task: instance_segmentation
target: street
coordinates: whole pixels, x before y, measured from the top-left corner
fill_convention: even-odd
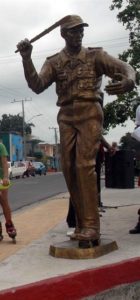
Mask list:
[[[9,201],[12,211],[15,211],[22,208],[54,196],[59,194],[67,192],[67,188],[66,185],[65,180],[62,173],[58,172],[59,173],[49,173],[45,176],[43,175],[41,176],[37,175],[34,177],[25,178],[13,179],[11,180],[12,184],[12,185],[9,189]],[[104,185],[104,180],[101,180],[101,189]],[[0,215],[3,215],[1,211]]]
[[[38,175],[34,177],[16,179],[12,179],[12,185],[9,190],[9,200],[12,211],[14,211],[26,206],[36,203],[40,201],[56,195],[60,193],[64,193],[67,192],[67,189],[64,178],[62,173],[48,173],[45,177],[44,175],[40,176]]]

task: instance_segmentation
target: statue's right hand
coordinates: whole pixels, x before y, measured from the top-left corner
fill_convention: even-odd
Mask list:
[[[19,51],[23,59],[30,59],[31,57],[32,49],[33,47],[28,39],[23,39],[25,40],[21,40],[17,45],[17,48]]]

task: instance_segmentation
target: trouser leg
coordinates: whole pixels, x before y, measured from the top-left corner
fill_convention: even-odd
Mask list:
[[[77,146],[77,155],[76,159],[77,163],[76,166],[77,180],[79,189],[81,205],[82,217],[82,231],[80,236],[80,233],[78,239],[89,239],[93,237],[99,238],[100,230],[100,225],[98,207],[98,201],[97,182],[97,178],[95,170],[96,155],[99,147],[100,139],[100,125],[97,120],[90,120],[78,128],[79,130],[79,134]]]
[[[97,190],[97,182],[96,178],[95,165],[96,155],[98,150],[101,137],[102,125],[102,115],[98,111],[98,107],[95,106],[95,116],[94,113],[94,108],[92,112],[93,114],[88,120],[86,116],[86,118],[79,122],[80,114],[74,121],[68,122],[59,122],[60,130],[61,155],[62,161],[62,168],[74,207],[76,215],[78,222],[78,227],[80,228],[80,232],[77,236],[77,240],[91,240],[99,238],[100,230],[100,226],[98,209]]]
[[[95,165],[96,153],[98,149],[100,139],[92,138],[93,143],[91,147],[87,147],[82,151],[82,143],[79,139],[80,144],[75,146],[75,141],[70,143],[70,139],[72,142],[73,140],[70,136],[72,137],[72,132],[69,128],[69,135],[67,129],[67,139],[64,135],[63,129],[60,134],[61,140],[61,148],[63,148],[62,153],[62,165],[63,171],[68,188],[74,207],[76,214],[77,221],[77,225],[82,231],[86,229],[91,230],[89,229],[94,229],[96,233],[96,238],[99,238],[100,226],[98,208],[97,189],[97,185],[95,169]],[[95,235],[95,233],[89,233],[87,238],[93,238]],[[67,147],[64,147],[63,139],[68,142],[69,140]]]
[[[61,163],[63,172],[70,196],[74,208],[76,220],[76,227],[81,228],[82,219],[81,206],[80,196],[77,183],[76,172],[75,162],[76,158],[76,132],[74,128],[65,124],[61,124],[60,127],[60,137],[61,157]]]

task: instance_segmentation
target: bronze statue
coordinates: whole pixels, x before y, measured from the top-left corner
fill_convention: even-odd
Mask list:
[[[52,83],[56,82],[56,92],[58,96],[57,104],[60,108],[57,119],[60,131],[60,138],[62,165],[64,175],[67,185],[76,213],[76,226],[74,238],[80,241],[91,241],[97,245],[100,237],[100,225],[98,209],[97,190],[95,167],[96,154],[98,150],[102,133],[103,117],[103,113],[100,102],[101,100],[101,92],[102,76],[105,75],[112,79],[112,83],[106,86],[105,90],[109,95],[120,94],[131,91],[134,87],[135,81],[135,72],[130,65],[111,56],[101,48],[85,48],[81,45],[84,33],[84,27],[89,26],[78,15],[71,15],[65,23],[61,25],[61,35],[64,39],[66,44],[64,49],[51,57],[47,58],[38,74],[34,66],[31,58],[32,46],[30,42],[26,39],[20,42],[17,47],[23,59],[24,72],[28,85],[35,93],[39,94],[49,87]]]

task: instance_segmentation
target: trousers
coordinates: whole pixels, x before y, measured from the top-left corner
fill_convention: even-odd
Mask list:
[[[102,133],[103,117],[102,108],[98,102],[81,102],[77,100],[71,104],[60,108],[58,115],[58,121],[60,133],[60,140],[61,158],[62,168],[70,196],[71,197],[76,214],[76,225],[79,229],[88,228],[94,229],[99,235],[100,231],[100,225],[98,209],[97,186],[96,172],[95,171],[96,155],[99,148]]]

